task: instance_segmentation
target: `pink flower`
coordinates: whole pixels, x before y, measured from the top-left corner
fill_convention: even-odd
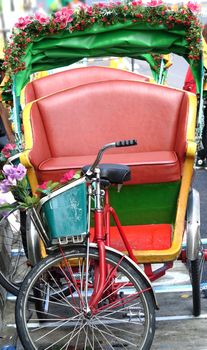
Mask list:
[[[34,19],[38,21],[39,23],[43,25],[45,24],[45,25],[49,23],[50,22],[50,18],[47,16],[41,13],[36,13],[34,17]]]
[[[147,6],[154,7],[155,7],[159,6],[163,4],[162,0],[152,0],[149,2],[147,2]]]
[[[16,148],[16,144],[11,144],[9,143],[5,145],[3,149],[8,150],[14,150]]]
[[[103,8],[107,6],[103,3],[98,3],[98,7],[101,8]]]
[[[1,153],[2,153],[5,158],[9,158],[11,155],[9,151],[2,149]]]
[[[1,152],[4,156],[5,158],[9,158],[11,155],[11,151],[15,149],[17,147],[15,146],[17,145],[13,144],[7,143],[9,144],[6,144],[3,148]]]
[[[187,4],[187,7],[190,11],[195,12],[199,12],[200,8],[200,6],[197,2],[193,1],[189,1]]]
[[[143,1],[141,0],[136,0],[138,1],[135,0],[133,1],[132,2],[132,6],[139,6],[143,5]]]
[[[73,12],[73,10],[66,7],[63,8],[59,11],[55,13],[55,18],[54,20],[55,22],[60,24],[62,28],[66,27],[68,23],[73,21],[73,16],[72,18]]]
[[[69,181],[73,178],[75,174],[75,170],[71,169],[73,170],[70,170],[64,174],[60,181],[60,183],[65,183]]]
[[[90,16],[92,16],[93,12],[93,8],[91,6],[87,6],[86,9],[86,13]]]
[[[31,16],[27,16],[25,17],[21,17],[19,18],[17,24],[16,22],[15,27],[21,29],[25,29],[25,28],[28,24],[32,23],[32,21],[30,17]]]
[[[38,185],[38,188],[43,190],[47,190],[47,187],[48,181],[44,181],[41,185]]]

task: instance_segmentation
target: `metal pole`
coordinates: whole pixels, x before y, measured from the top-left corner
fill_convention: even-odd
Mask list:
[[[134,68],[135,64],[134,58],[131,58],[131,71],[134,72]]]
[[[1,22],[2,26],[2,32],[3,36],[4,44],[6,43],[6,31],[4,18],[3,13],[3,9],[0,13]]]

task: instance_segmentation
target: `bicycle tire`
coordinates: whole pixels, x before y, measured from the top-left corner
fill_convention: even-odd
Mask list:
[[[110,342],[110,349],[125,349],[130,350],[135,348],[134,341],[137,346],[136,349],[149,350],[153,340],[155,329],[155,311],[150,289],[145,283],[144,279],[127,259],[110,251],[106,251],[106,262],[110,272],[107,278],[108,283],[105,288],[103,297],[94,313],[85,313],[85,283],[86,273],[85,268],[86,246],[78,246],[64,250],[64,256],[57,252],[52,254],[38,263],[26,277],[22,285],[17,299],[15,312],[18,335],[25,349],[32,350],[57,347],[58,349],[69,348],[75,345],[82,349],[84,344],[85,348],[107,350]],[[35,302],[31,300],[32,291],[41,284],[57,296],[57,288],[62,288],[66,283],[75,288],[67,299],[60,291],[58,302],[53,298],[51,302],[49,294],[43,294],[43,301],[47,302],[47,309],[45,313],[45,322],[39,320],[34,306]],[[88,291],[87,298],[90,298],[93,288],[96,288],[94,276],[99,257],[97,248],[91,247],[89,258],[90,263]],[[54,279],[59,273],[61,278],[61,286],[58,279]],[[73,328],[72,332],[68,332],[67,325]],[[77,320],[73,313],[78,313],[78,322]],[[47,326],[50,330],[44,335]],[[111,272],[115,275],[111,281]],[[62,343],[66,338],[66,342],[62,348]]]
[[[201,291],[200,287],[202,271],[203,262],[203,258],[198,258],[194,260],[188,260],[189,268],[189,272],[191,281],[192,289],[193,311],[193,315],[197,317],[201,314]]]
[[[26,241],[26,212],[21,212],[17,209],[1,219],[0,224],[0,233],[1,239],[2,255],[6,262],[4,270],[0,270],[0,284],[10,293],[17,296],[22,282],[25,276],[30,268],[28,265]]]

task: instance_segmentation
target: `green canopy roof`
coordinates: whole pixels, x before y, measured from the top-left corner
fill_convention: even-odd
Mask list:
[[[190,63],[196,82],[199,92],[201,88],[202,61],[201,60],[201,51],[199,45],[201,30],[196,18],[188,9],[176,11],[172,10],[163,10],[163,6],[152,8],[137,6],[136,11],[131,7],[130,12],[127,6],[128,11],[124,18],[120,14],[123,9],[123,5],[116,6],[119,11],[116,20],[112,20],[107,15],[103,16],[102,10],[95,8],[95,15],[89,19],[94,18],[94,23],[88,25],[88,16],[85,9],[73,14],[73,18],[66,28],[61,29],[58,22],[59,27],[55,29],[54,15],[50,23],[40,26],[39,22],[35,20],[27,25],[27,27],[14,33],[16,53],[20,52],[20,62],[24,62],[26,69],[21,70],[16,73],[16,94],[19,95],[22,88],[29,80],[30,73],[66,66],[84,58],[111,56],[139,58],[147,60],[153,69],[154,61],[151,53],[161,54],[174,53],[182,56]],[[25,50],[22,57],[22,51],[18,49],[24,42]],[[137,12],[142,15],[142,20],[138,19]],[[14,67],[18,61],[13,59]],[[173,21],[169,26],[169,17]],[[9,46],[13,54],[14,50]],[[165,15],[161,16],[164,11]]]

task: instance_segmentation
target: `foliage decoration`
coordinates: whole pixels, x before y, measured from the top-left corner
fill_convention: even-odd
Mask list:
[[[36,206],[38,205],[41,197],[49,194],[55,190],[76,179],[80,178],[80,173],[73,170],[70,170],[63,175],[59,182],[47,181],[37,187],[36,194],[32,195],[29,187],[26,175],[27,169],[20,163],[17,165],[5,164],[0,174],[0,212],[5,212],[10,211],[17,207],[20,209],[25,209]],[[15,202],[11,203],[7,203],[4,194],[10,192],[14,195]]]
[[[18,145],[9,143],[5,145],[2,149],[0,153],[0,162],[4,162],[4,164],[7,160],[9,158],[15,155],[20,152],[19,151],[17,146]]]
[[[21,17],[15,25],[6,48],[5,49],[5,60],[3,64],[9,75],[17,74],[17,72],[26,68],[26,64],[24,58],[28,45],[32,42],[36,41],[41,36],[49,36],[60,33],[62,31],[68,31],[71,33],[77,31],[83,31],[97,23],[104,26],[111,26],[117,23],[122,23],[130,19],[134,23],[146,23],[150,26],[155,26],[164,25],[169,31],[174,28],[185,31],[189,49],[188,58],[192,60],[199,60],[200,56],[201,42],[201,25],[196,14],[199,10],[199,5],[193,1],[189,1],[186,5],[178,6],[169,6],[162,3],[162,0],[153,0],[149,1],[145,4],[140,0],[133,0],[125,2],[112,2],[108,4],[99,3],[92,6],[83,5],[73,10],[67,7],[65,7],[54,13],[49,17],[38,13],[32,16]]]

